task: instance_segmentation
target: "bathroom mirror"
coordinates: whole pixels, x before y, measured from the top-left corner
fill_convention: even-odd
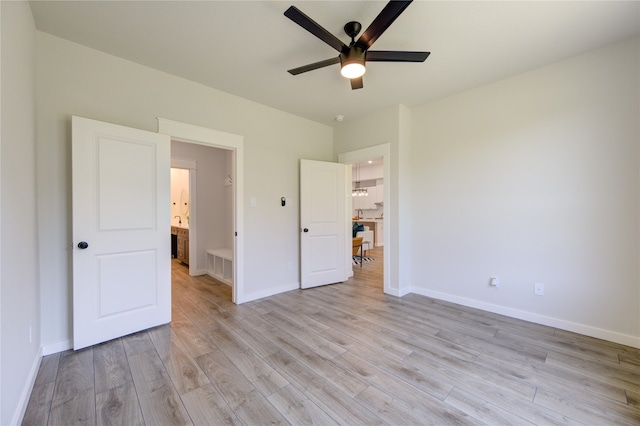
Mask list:
[[[186,189],[182,189],[181,193],[180,206],[182,215],[186,216],[187,215],[189,214],[189,195],[187,190]]]

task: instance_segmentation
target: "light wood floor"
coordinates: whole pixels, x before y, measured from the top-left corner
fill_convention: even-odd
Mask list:
[[[496,424],[533,424],[640,425],[640,350],[415,295],[398,298],[382,294],[382,255],[374,250],[375,261],[355,270],[355,276],[350,282],[301,291],[293,291],[238,306],[231,303],[230,288],[207,277],[189,277],[186,268],[174,264],[173,291],[173,320],[170,324],[76,352],[71,351],[44,357],[24,420],[25,425],[114,424],[136,425],[217,424],[316,424],[325,425]]]

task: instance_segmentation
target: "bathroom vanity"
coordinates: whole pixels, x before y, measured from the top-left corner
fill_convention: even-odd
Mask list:
[[[173,256],[183,263],[187,265],[189,264],[189,231],[188,227],[176,226],[171,226],[172,242],[172,252]],[[174,250],[174,246],[173,242],[175,241],[175,252]]]

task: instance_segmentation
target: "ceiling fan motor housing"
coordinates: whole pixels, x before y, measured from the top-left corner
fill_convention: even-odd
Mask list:
[[[362,27],[360,23],[355,21],[351,21],[347,23],[346,23],[344,27],[344,30],[347,35],[352,39],[352,43],[353,43],[355,38],[361,30]]]
[[[344,77],[351,78],[356,78],[362,76],[366,70],[365,66],[366,52],[363,48],[356,44],[353,44],[349,47],[344,49],[340,54],[341,73]]]

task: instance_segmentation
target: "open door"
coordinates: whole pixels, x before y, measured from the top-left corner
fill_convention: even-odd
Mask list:
[[[169,136],[77,117],[72,118],[73,270],[73,345],[75,350],[169,322],[171,318],[170,212],[170,140]]]
[[[346,246],[352,235],[347,235],[347,227],[345,203],[347,196],[345,184],[349,167],[343,164],[306,160],[301,160],[300,198],[301,220],[301,288],[305,289],[322,285],[345,281],[348,279],[345,260],[348,256]]]

